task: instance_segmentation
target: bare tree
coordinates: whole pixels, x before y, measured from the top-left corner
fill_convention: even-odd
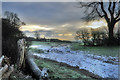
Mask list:
[[[82,41],[84,44],[85,46],[86,44],[89,40],[90,36],[88,35],[90,34],[87,28],[82,28],[78,31],[76,31],[76,37],[74,37],[78,40],[82,40]]]
[[[109,39],[113,39],[114,35],[113,37],[113,30],[115,25],[120,19],[120,1],[118,2],[117,2],[114,0],[109,0],[109,2],[103,2],[103,0],[102,0],[98,2],[85,2],[87,3],[80,2],[81,7],[82,7],[86,8],[85,13],[87,13],[87,16],[83,18],[87,20],[87,21],[96,19],[97,18],[104,18],[106,20],[109,32]]]
[[[16,27],[20,27],[21,25],[25,25],[25,22],[21,22],[21,21],[17,14],[12,12],[6,11],[4,14],[5,18],[8,19],[11,25]]]
[[[39,31],[35,31],[34,37],[35,35],[36,39],[40,39],[40,36]]]

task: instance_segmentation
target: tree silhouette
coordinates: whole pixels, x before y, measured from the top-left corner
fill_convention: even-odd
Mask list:
[[[107,36],[107,35],[104,31],[96,30],[91,30],[91,37],[93,44],[94,46],[94,44],[99,45],[100,45],[104,42],[101,40],[104,40]]]
[[[10,58],[11,62],[14,63],[17,61],[17,56],[18,58],[17,54],[18,50],[17,52],[17,41],[21,38],[25,37],[21,31],[19,29],[20,25],[23,25],[23,22],[22,24],[19,18],[18,18],[16,13],[8,12],[8,10],[5,14],[5,16],[6,17],[2,18],[2,54]]]
[[[40,35],[39,31],[35,31],[34,37],[35,36],[37,40],[40,39]]]
[[[24,24],[26,23],[22,22],[21,21],[17,14],[12,12],[7,11],[4,13],[5,19],[7,19],[12,26],[16,27],[20,27],[20,25],[26,25]]]
[[[87,17],[86,15],[83,19],[87,20],[88,21],[93,20],[97,18],[97,19],[102,18],[104,18],[106,20],[109,32],[109,38],[111,41],[114,37],[113,34],[113,30],[115,25],[120,19],[120,1],[118,2],[114,1],[116,0],[113,1],[109,0],[109,2],[103,2],[103,0],[99,1],[101,2],[88,2],[86,3],[80,2],[81,7],[80,5],[80,7],[84,8],[82,7],[86,8],[85,13],[87,13]]]
[[[87,28],[80,28],[80,30],[75,32],[77,33],[76,34],[75,39],[78,40],[82,40],[82,41],[84,44],[85,46],[88,42],[90,37],[90,34]]]

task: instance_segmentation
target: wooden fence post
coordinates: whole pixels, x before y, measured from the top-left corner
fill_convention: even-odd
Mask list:
[[[34,60],[32,56],[32,53],[28,51],[26,51],[26,44],[24,43],[26,43],[25,39],[22,39],[18,40],[17,44],[18,42],[18,50],[19,54],[18,63],[18,69],[21,69],[24,65],[25,67],[23,68],[28,67],[26,68],[30,70],[29,71],[33,74],[30,76],[32,76],[38,80],[43,80],[43,78],[47,78],[48,76],[47,69],[40,70],[36,63],[35,64]]]
[[[26,51],[25,46],[25,39],[21,39],[17,41],[18,47],[18,60],[17,65],[18,69],[21,69],[24,63],[25,57],[25,49]]]

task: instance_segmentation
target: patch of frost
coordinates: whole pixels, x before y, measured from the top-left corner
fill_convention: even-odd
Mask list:
[[[39,57],[46,58],[60,62],[62,62],[68,64],[72,66],[77,66],[80,68],[78,69],[83,69],[88,70],[88,71],[98,75],[102,77],[103,78],[118,78],[118,65],[114,64],[109,64],[111,63],[102,62],[105,61],[112,60],[113,62],[117,62],[117,59],[119,58],[115,57],[111,57],[101,56],[90,54],[84,54],[84,52],[82,51],[72,51],[66,46],[53,47],[53,48],[48,47],[43,48],[43,46],[42,47],[42,49],[41,47],[41,46],[36,47],[44,50],[49,50],[49,53],[47,54],[39,54],[35,53],[32,55]]]

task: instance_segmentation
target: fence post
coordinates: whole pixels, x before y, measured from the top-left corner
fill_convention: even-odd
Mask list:
[[[25,53],[26,49],[25,48],[26,44],[25,43],[25,39],[20,39],[17,41],[18,47],[18,60],[17,65],[18,69],[21,69],[23,65],[24,64],[26,63],[24,63],[25,59]]]
[[[25,68],[27,69],[25,70],[29,70],[32,74],[31,76],[35,77],[37,80],[40,79],[38,80],[43,80],[48,77],[47,69],[43,68],[44,69],[40,70],[36,63],[35,64],[34,59],[32,53],[30,51],[26,51],[26,43],[25,39],[22,39],[18,40],[17,44],[18,42],[18,68],[19,70]]]

